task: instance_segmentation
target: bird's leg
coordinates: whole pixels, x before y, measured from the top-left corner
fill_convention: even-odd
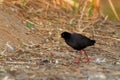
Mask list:
[[[82,56],[82,50],[80,50],[80,54],[78,58],[77,57],[77,62],[79,65],[80,61],[80,60]]]
[[[91,58],[89,57],[88,56],[85,50],[83,50],[86,57],[86,59],[85,63],[89,63]]]

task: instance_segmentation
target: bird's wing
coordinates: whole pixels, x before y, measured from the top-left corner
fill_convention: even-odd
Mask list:
[[[72,37],[74,40],[72,41],[77,42],[75,43],[82,47],[87,46],[89,44],[90,40],[90,39],[85,36],[80,34],[74,33],[72,36]]]

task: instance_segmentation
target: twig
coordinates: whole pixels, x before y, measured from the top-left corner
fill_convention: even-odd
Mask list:
[[[104,18],[103,23],[105,23],[107,21],[108,17],[108,15]]]
[[[88,1],[89,0],[85,1],[83,9],[82,9],[80,18],[78,22],[78,28],[80,29],[81,24],[80,26],[80,24],[82,20],[84,13],[85,10],[87,6]],[[81,32],[82,32],[82,31],[81,30]]]
[[[118,41],[120,41],[120,39],[115,38],[107,36],[97,35],[99,34],[94,34],[94,36],[102,38],[111,39]],[[82,33],[84,34],[88,34],[90,33],[84,32]]]
[[[79,20],[80,23],[83,17],[84,12],[87,6],[88,0],[87,1],[86,0],[82,11],[81,16]]]
[[[109,53],[113,53],[115,55],[116,52],[112,51],[110,50],[112,49],[107,50],[109,49],[102,48],[100,45],[100,47],[97,45],[95,45],[95,48],[100,49]],[[118,54],[118,55],[119,55],[120,54]],[[117,55],[117,54],[116,54],[116,55]]]
[[[97,35],[95,33],[95,36],[103,38],[111,39],[115,40],[120,41],[120,39],[115,38],[107,36]]]
[[[36,64],[36,62],[26,61],[15,61],[13,62],[9,61],[4,62],[7,64],[17,64],[21,65],[28,64]]]
[[[117,19],[120,21],[120,19],[117,13],[113,4],[111,0],[108,0],[108,1],[113,12]]]
[[[95,30],[94,26],[92,26],[93,38],[94,40],[95,36]]]
[[[6,56],[5,52],[7,51],[7,47],[6,45],[4,49],[0,54],[0,55],[5,56]]]

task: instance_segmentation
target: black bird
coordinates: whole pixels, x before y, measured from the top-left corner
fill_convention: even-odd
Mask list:
[[[76,50],[80,50],[80,56],[78,57],[78,61],[77,61],[79,64],[80,60],[80,59],[82,55],[83,50],[84,51],[84,47],[85,49],[86,47],[94,45],[96,41],[94,40],[92,40],[81,34],[76,33],[72,33],[72,34],[68,32],[63,32],[61,35],[62,38],[64,38],[65,42],[74,49]],[[90,62],[90,59],[86,53],[84,52],[84,54],[86,55],[86,59],[87,61],[86,60],[87,63]]]

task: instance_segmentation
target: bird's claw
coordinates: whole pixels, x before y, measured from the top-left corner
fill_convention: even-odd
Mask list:
[[[86,64],[90,63],[91,59],[90,57],[87,57],[85,63],[88,63]]]

